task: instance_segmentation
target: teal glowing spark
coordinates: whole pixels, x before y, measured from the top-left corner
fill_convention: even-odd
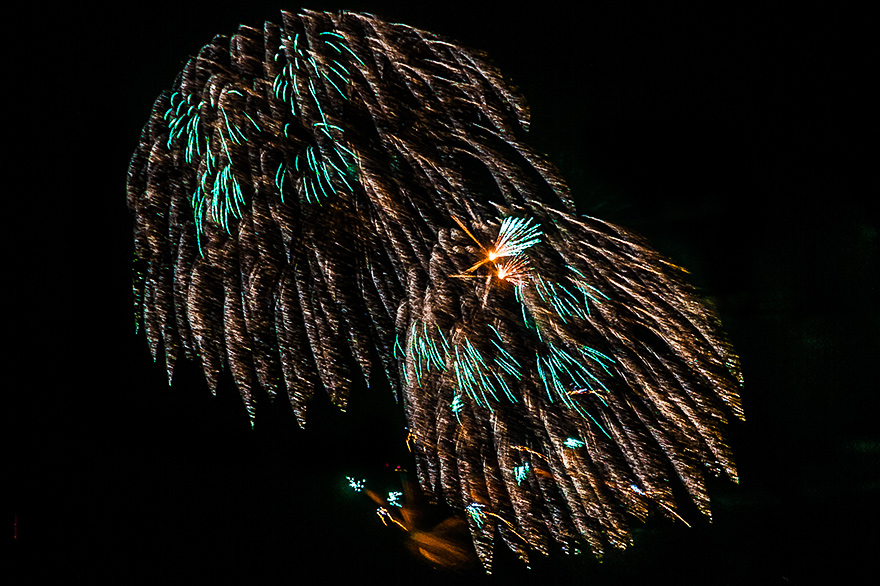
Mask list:
[[[456,394],[450,406],[453,412],[458,419],[459,414],[464,407],[464,403],[461,394]]]
[[[515,467],[514,470],[515,480],[519,486],[527,477],[530,470],[530,466],[528,462],[524,462],[524,463]]]
[[[465,511],[475,523],[478,528],[482,528],[485,521],[484,505],[477,503],[471,503],[466,507]]]
[[[539,224],[530,218],[522,218],[509,216],[504,219],[501,226],[493,248],[489,253],[489,261],[498,258],[518,255],[541,241],[542,233]]]

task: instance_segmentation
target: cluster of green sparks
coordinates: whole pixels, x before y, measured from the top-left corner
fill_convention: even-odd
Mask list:
[[[356,492],[361,492],[364,488],[366,483],[365,479],[357,480],[353,477],[348,476],[346,479],[350,488]]]
[[[542,336],[540,323],[533,317],[529,299],[533,291],[553,315],[564,323],[575,318],[586,320],[589,316],[591,303],[597,303],[608,297],[587,283],[584,274],[572,267],[568,286],[544,278],[529,267],[528,250],[542,241],[540,225],[530,218],[509,216],[502,220],[494,246],[485,251],[485,257],[472,267],[469,272],[487,263],[495,263],[496,267],[511,266],[512,260],[519,269],[512,280],[509,274],[501,273],[499,280],[510,280],[514,286],[516,300],[520,307],[523,328],[533,330],[543,349],[535,352],[534,361],[526,365],[516,358],[498,328],[490,323],[480,335],[491,343],[491,356],[479,349],[466,333],[454,328],[446,333],[439,325],[413,320],[406,335],[407,347],[405,353],[397,340],[395,351],[411,358],[417,386],[433,372],[449,374],[457,390],[449,407],[456,415],[463,408],[465,396],[481,407],[491,409],[501,396],[514,403],[520,401],[512,387],[522,380],[527,367],[535,367],[550,402],[558,401],[592,421],[607,436],[608,432],[572,395],[588,392],[596,394],[605,405],[601,394],[609,391],[593,370],[595,366],[611,377],[610,365],[615,361],[602,352],[585,345],[569,344],[567,348]],[[404,376],[410,384],[408,372],[404,368]]]
[[[314,80],[322,78],[343,101],[349,99],[344,90],[350,80],[351,72],[338,58],[327,58],[320,65],[314,54],[308,54],[303,48],[298,33],[278,48],[273,61],[285,62],[279,74],[274,77],[272,88],[274,97],[287,105],[293,118],[302,117],[310,106],[314,106],[318,114],[318,121],[310,122],[320,139],[326,139],[326,146],[319,142],[296,154],[293,163],[294,177],[301,177],[303,194],[307,203],[318,203],[331,196],[344,186],[350,192],[353,188],[351,182],[355,174],[356,154],[344,145],[344,128],[329,121],[325,108],[321,104]],[[318,37],[324,46],[333,50],[340,58],[350,56],[363,65],[362,60],[350,49],[342,35],[334,32],[321,32]],[[278,167],[275,182],[283,203],[286,179],[290,173],[290,167],[283,161]],[[289,124],[285,124],[282,129],[283,137],[288,138]]]
[[[271,97],[285,104],[293,121],[278,125],[281,131],[267,138],[286,152],[290,146],[295,154],[289,162],[286,157],[278,164],[274,182],[281,201],[285,204],[285,196],[294,190],[306,204],[320,203],[342,190],[352,191],[357,171],[358,155],[345,145],[344,129],[331,121],[318,97],[325,88],[331,88],[340,100],[349,100],[344,90],[352,77],[348,58],[365,65],[338,32],[323,32],[318,35],[324,50],[337,56],[320,58],[304,49],[299,34],[287,38],[278,48],[273,60],[282,67],[272,81]],[[236,161],[247,161],[246,155],[236,153],[235,149],[249,142],[249,133],[273,133],[259,124],[247,109],[255,90],[224,88],[217,98],[202,99],[193,94],[173,93],[163,118],[168,130],[166,147],[170,149],[178,142],[183,146],[184,162],[197,168],[197,184],[191,198],[200,252],[202,248],[200,239],[209,220],[230,234],[233,221],[241,218],[246,202],[242,176]],[[315,143],[305,145],[291,131],[291,123],[299,118],[314,129]],[[317,112],[316,122],[305,113],[313,107]],[[316,88],[316,79],[325,82]]]

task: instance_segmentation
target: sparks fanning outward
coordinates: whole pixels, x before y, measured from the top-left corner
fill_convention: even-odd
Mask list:
[[[683,273],[626,230],[574,212],[568,189],[553,167],[523,142],[529,114],[518,94],[482,55],[432,34],[363,14],[303,12],[257,29],[242,26],[232,38],[217,37],[186,64],[171,89],[158,97],[129,169],[128,203],[135,215],[135,307],[155,356],[163,347],[169,377],[179,356],[200,361],[212,389],[222,368],[229,367],[253,423],[260,401],[285,393],[301,426],[313,391],[323,389],[344,409],[353,379],[381,368],[405,410],[421,489],[463,513],[480,559],[489,570],[495,536],[525,560],[532,551],[547,553],[553,541],[569,552],[585,540],[594,552],[630,544],[629,522],[655,513],[679,519],[669,479],[676,476],[701,511],[710,513],[703,471],[737,477],[723,431],[729,413],[741,418],[738,364],[713,313],[682,279]]]

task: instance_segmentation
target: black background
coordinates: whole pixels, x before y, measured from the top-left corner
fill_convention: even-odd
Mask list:
[[[867,79],[877,73],[860,26],[865,17],[836,8],[666,3],[662,8],[623,3],[566,7],[557,2],[496,6],[475,2],[311,2],[307,8],[363,10],[439,33],[486,52],[524,93],[532,109],[531,143],[558,165],[573,189],[580,211],[635,229],[690,273],[716,305],[744,365],[746,423],[733,423],[730,433],[741,482],[712,481],[713,523],[687,511],[693,528],[656,520],[636,529],[634,547],[597,561],[589,556],[536,558],[527,570],[499,544],[495,574],[440,572],[406,550],[404,533],[380,524],[370,500],[345,489],[345,474],[365,475],[376,489],[389,490],[396,479],[388,470],[406,462],[401,414],[381,382],[359,391],[344,415],[317,398],[306,432],[299,430],[283,402],[265,412],[252,431],[229,381],[213,399],[193,364],[181,365],[170,388],[134,327],[130,283],[132,219],[125,205],[126,166],[155,97],[172,82],[185,60],[216,34],[232,34],[239,23],[257,26],[299,6],[267,2],[127,3],[100,12],[69,4],[17,22],[16,63],[27,72],[5,91],[18,97],[7,124],[39,120],[9,143],[24,162],[6,171],[16,204],[7,220],[7,331],[8,463],[5,542],[14,571],[28,577],[59,573],[74,583],[303,583],[377,579],[392,583],[674,584],[845,583],[876,554],[880,447],[877,419],[878,245],[877,182],[862,180],[876,165],[876,134],[868,121]]]

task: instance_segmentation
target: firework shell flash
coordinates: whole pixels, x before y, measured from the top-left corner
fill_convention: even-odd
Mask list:
[[[739,365],[714,312],[685,280],[687,274],[626,229],[576,213],[568,188],[553,166],[523,141],[530,117],[522,98],[485,56],[434,34],[360,13],[281,13],[281,23],[239,28],[231,37],[217,36],[186,64],[171,87],[157,98],[130,165],[127,198],[135,219],[135,309],[155,358],[163,349],[169,380],[180,357],[199,362],[213,390],[223,369],[230,370],[252,423],[264,401],[287,399],[302,426],[313,392],[324,392],[342,409],[356,380],[383,373],[405,413],[420,489],[461,513],[481,564],[489,571],[497,538],[524,560],[555,547],[571,553],[586,544],[595,554],[632,543],[630,524],[656,513],[679,523],[682,497],[709,515],[705,473],[738,479],[724,433],[729,417],[741,418]],[[673,492],[672,477],[685,488]]]

